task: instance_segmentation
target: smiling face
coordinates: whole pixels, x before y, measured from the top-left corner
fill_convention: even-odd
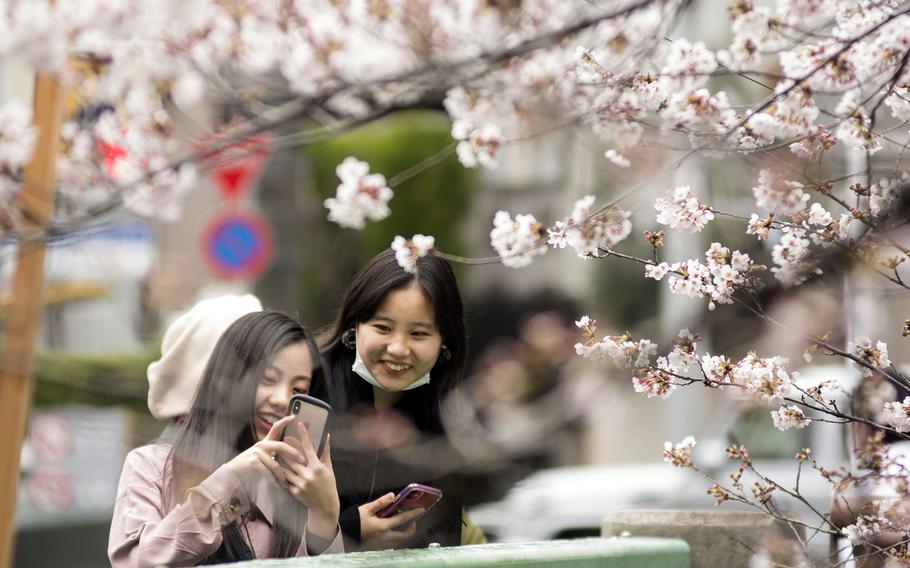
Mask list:
[[[307,394],[310,389],[314,366],[310,350],[304,341],[285,346],[279,350],[258,381],[253,410],[253,425],[257,440],[262,440],[268,433],[273,423],[285,415],[291,397],[295,394]]]
[[[356,330],[358,351],[367,368],[386,391],[394,392],[401,391],[431,370],[439,357],[442,340],[441,334],[437,327],[434,311],[418,283],[413,281],[405,287],[390,291],[384,298],[373,317],[365,322],[358,324]]]

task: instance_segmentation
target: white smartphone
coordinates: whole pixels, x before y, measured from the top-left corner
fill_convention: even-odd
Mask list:
[[[317,450],[317,455],[321,458],[327,435],[326,423],[331,409],[330,405],[319,399],[306,395],[298,394],[291,397],[286,415],[292,415],[296,417],[294,424],[287,427],[282,433],[281,440],[290,437],[299,438],[296,424],[301,423],[305,426],[313,443]]]

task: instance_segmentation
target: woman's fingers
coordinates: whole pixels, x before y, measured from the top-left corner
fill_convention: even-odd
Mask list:
[[[392,527],[398,527],[406,524],[418,518],[424,514],[426,510],[422,508],[414,509],[405,511],[386,519]]]
[[[327,434],[325,446],[323,450],[323,453],[320,459],[325,466],[333,473],[333,467],[331,459],[331,434]]]
[[[392,503],[395,498],[395,494],[390,492],[373,501],[363,505],[365,511],[374,516],[378,511]]]
[[[318,463],[319,459],[310,437],[308,431],[303,423],[298,422],[297,425],[298,432],[300,433],[300,442],[304,453],[309,463]]]
[[[277,483],[283,487],[288,488],[287,472],[265,451],[259,451],[255,454],[261,464],[265,466],[273,475]]]
[[[293,415],[289,416],[286,416],[275,422],[264,439],[264,441],[275,441],[280,440],[285,428],[293,421],[294,417]]]
[[[286,459],[289,463],[296,462],[304,463],[306,460],[305,456],[298,450],[294,448],[286,442],[272,441],[265,441],[265,440],[258,443],[257,445],[268,454],[276,455],[280,455]]]

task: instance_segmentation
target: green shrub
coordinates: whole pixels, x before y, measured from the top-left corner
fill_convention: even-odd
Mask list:
[[[134,355],[84,355],[53,351],[40,352],[36,359],[34,402],[35,406],[52,406],[78,403],[95,406],[123,406],[147,415],[147,397],[148,387],[146,372],[148,364],[160,356],[156,346]]]

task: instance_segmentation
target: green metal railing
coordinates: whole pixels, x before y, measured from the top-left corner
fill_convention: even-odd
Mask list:
[[[425,549],[364,552],[306,558],[254,561],[235,564],[247,568],[259,567],[350,568],[428,568],[443,567],[450,568],[520,566],[540,568],[690,568],[690,546],[683,540],[656,538],[588,538],[584,539],[520,543],[502,543],[456,547],[433,547]]]

